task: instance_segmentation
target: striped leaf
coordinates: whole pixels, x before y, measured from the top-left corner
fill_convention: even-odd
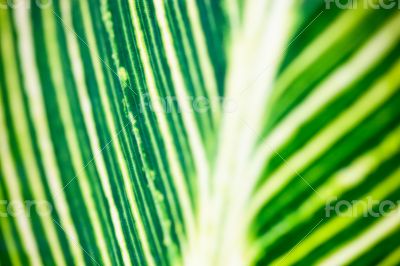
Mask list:
[[[95,0],[4,1],[0,1],[0,265],[346,265],[398,265],[400,261],[400,74],[400,14],[396,6],[383,6],[382,1],[353,1],[351,6],[328,0],[169,1]]]

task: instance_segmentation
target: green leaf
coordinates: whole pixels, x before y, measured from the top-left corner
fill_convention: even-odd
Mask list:
[[[352,1],[353,6],[345,6],[337,1],[277,1],[273,0],[215,1],[53,0],[45,1],[2,1],[0,7],[0,265],[368,265],[397,265],[400,261],[400,167],[400,59],[400,16],[396,6],[390,8],[379,1]]]

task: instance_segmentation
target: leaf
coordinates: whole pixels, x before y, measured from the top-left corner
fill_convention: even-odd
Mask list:
[[[386,8],[379,2],[354,1],[352,6],[343,7],[335,1],[211,1],[55,0],[44,3],[39,1],[2,2],[0,8],[0,260],[4,265],[311,265],[395,265],[400,262],[399,249],[400,134],[399,121],[400,82],[399,71],[400,16],[396,8]]]

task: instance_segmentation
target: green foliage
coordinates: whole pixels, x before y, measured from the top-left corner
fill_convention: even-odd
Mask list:
[[[1,2],[0,17],[0,265],[366,265],[396,265],[400,263],[400,165],[400,12],[395,8],[377,10],[360,5],[353,9],[341,9],[332,2],[329,9],[324,1],[282,1],[278,0],[218,1],[53,0],[46,5],[33,1],[21,1],[19,7]],[[382,207],[384,201],[392,203]]]

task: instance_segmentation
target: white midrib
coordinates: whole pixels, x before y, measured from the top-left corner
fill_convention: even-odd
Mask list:
[[[246,212],[245,205],[252,189],[244,184],[243,180],[252,150],[258,137],[260,121],[263,117],[263,112],[255,113],[254,110],[262,110],[273,84],[274,75],[277,69],[288,36],[286,14],[291,11],[291,1],[266,1],[265,6],[261,7],[254,1],[248,1],[245,8],[245,24],[238,29],[233,29],[235,33],[230,43],[231,48],[228,52],[228,67],[226,81],[227,98],[234,101],[238,107],[234,113],[223,113],[221,125],[216,163],[216,167],[210,175],[211,196],[207,210],[200,219],[201,225],[198,234],[198,245],[193,246],[198,250],[187,253],[191,256],[184,258],[184,265],[246,265],[245,256],[246,243],[245,238],[247,230],[243,218]]]

